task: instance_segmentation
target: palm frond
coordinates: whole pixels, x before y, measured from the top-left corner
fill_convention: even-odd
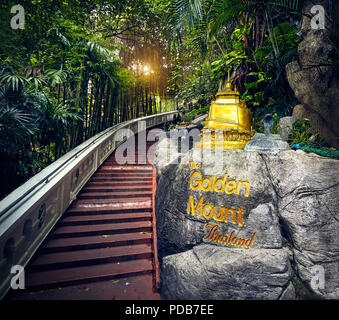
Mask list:
[[[89,40],[88,40],[86,44],[86,46],[90,52],[94,52],[98,54],[102,57],[106,59],[111,58],[109,57],[113,56],[112,52],[108,49],[102,46],[96,42]]]
[[[7,70],[3,70],[3,71],[0,77],[0,85],[4,85],[11,88],[14,91],[18,91],[27,81],[26,77],[21,73],[17,71]]]
[[[6,103],[5,99],[1,99],[0,102],[0,153],[4,154],[11,155],[18,153],[23,143],[27,142],[28,138],[34,134],[36,130],[32,116],[16,107],[11,105],[10,103]]]
[[[45,78],[47,82],[49,82],[52,87],[54,87],[58,84],[62,84],[66,80],[68,75],[67,71],[60,69],[59,70],[53,69],[49,69],[44,75],[44,80]]]
[[[34,76],[27,79],[28,85],[30,87],[34,88],[36,92],[41,88],[47,84],[46,79],[44,76],[38,75],[40,76]]]
[[[184,28],[194,28],[195,25],[201,21],[202,16],[203,4],[204,0],[177,0],[175,4],[176,26],[177,29]]]
[[[1,122],[2,124],[11,122],[16,121],[22,124],[29,121],[30,119],[30,115],[17,108],[6,105],[2,102],[0,109],[0,116]]]
[[[238,1],[235,4],[234,1],[221,1],[219,0],[214,2],[210,11],[209,16],[210,23],[209,28],[209,36],[211,37],[215,36],[217,32],[221,29],[222,26],[235,19],[238,19],[241,15],[246,9],[248,5],[246,5]]]
[[[67,105],[63,104],[54,104],[56,105],[52,105],[52,111],[53,111],[52,115],[52,119],[62,122],[63,125],[67,126],[69,125],[71,120],[82,120],[82,117],[78,114],[75,112],[71,111]]]

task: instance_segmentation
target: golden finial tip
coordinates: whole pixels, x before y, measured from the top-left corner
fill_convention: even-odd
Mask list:
[[[228,71],[228,76],[225,88],[227,89],[231,89],[231,84],[230,75],[230,71]]]

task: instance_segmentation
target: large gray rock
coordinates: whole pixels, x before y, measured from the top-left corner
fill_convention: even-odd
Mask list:
[[[298,59],[286,65],[286,72],[288,81],[297,99],[302,105],[304,116],[309,119],[312,127],[329,143],[338,149],[339,141],[337,138],[339,135],[339,116],[338,97],[339,93],[338,80],[338,75],[335,71],[334,66],[326,65],[328,66],[314,67],[319,65],[321,61],[325,61],[329,60],[334,50],[328,40],[329,36],[327,33],[331,22],[327,20],[329,15],[326,15],[326,28],[315,30],[311,28],[311,9],[315,2],[311,0],[304,1],[302,31],[303,40],[298,44]],[[316,5],[322,5],[327,13],[329,12],[329,5],[330,1],[318,0]]]
[[[252,248],[281,248],[281,238],[277,207],[273,205],[275,201],[275,193],[265,168],[265,164],[261,156],[257,153],[238,150],[227,150],[215,155],[203,153],[201,161],[202,165],[199,169],[203,177],[212,177],[215,173],[217,178],[223,178],[227,172],[226,183],[231,180],[248,182],[249,188],[249,196],[245,195],[246,187],[242,186],[237,195],[235,191],[229,194],[225,193],[194,191],[190,187],[190,177],[195,170],[189,168],[188,163],[194,159],[194,151],[192,150],[187,154],[182,156],[180,165],[169,165],[161,169],[162,174],[158,178],[158,186],[155,203],[157,218],[158,242],[160,254],[180,252],[203,241],[203,236],[207,236],[211,229],[203,227],[208,223],[218,226],[218,234],[234,234],[243,239],[250,239],[255,232]],[[207,219],[202,215],[187,213],[191,196],[195,207],[202,196],[204,205],[210,204],[216,207],[217,215],[220,215],[220,206],[235,210],[235,224],[232,220],[233,216],[231,212],[227,213],[228,222],[225,221],[226,214],[224,210],[224,221],[217,221],[213,218]],[[239,216],[236,211],[242,209],[242,226],[238,223]],[[205,240],[209,243],[219,246],[226,246],[216,241]]]
[[[301,150],[297,152],[282,152],[279,158],[264,158],[269,170],[269,174],[279,199],[278,204],[281,220],[285,231],[293,248],[295,266],[300,277],[311,288],[314,293],[327,298],[339,298],[339,222],[339,196],[339,161],[322,157],[312,154],[307,154]],[[324,288],[312,288],[312,279],[315,274],[315,269],[319,266],[323,268],[325,279]]]
[[[162,282],[162,297],[166,299],[214,299],[219,300],[234,299],[238,300],[243,299],[268,299],[272,300],[281,299],[294,299],[294,291],[290,284],[291,272],[288,255],[284,250],[260,250],[256,249],[250,250],[243,249],[235,250],[203,244],[204,245],[195,246],[192,250],[168,256],[163,259],[161,274]]]
[[[266,253],[270,257],[269,252],[284,251],[290,246],[292,265],[296,274],[315,296],[326,298],[339,298],[339,270],[338,222],[339,192],[339,161],[299,151],[282,151],[276,155],[266,155],[240,150],[229,150],[219,151],[214,155],[204,149],[200,157],[195,154],[198,150],[194,149],[181,157],[181,163],[164,165],[161,169],[161,173],[158,177],[158,186],[155,203],[157,219],[158,245],[160,257],[164,257],[164,270],[169,267],[177,271],[181,270],[180,259],[174,263],[168,255],[186,252],[191,256],[198,244],[207,243],[209,250],[216,248],[221,249],[222,259],[228,260],[229,252],[251,257],[255,252],[259,255]],[[246,195],[246,183],[237,192],[221,193],[199,190],[191,190],[190,179],[193,171],[200,171],[201,179],[214,177],[221,178],[227,173],[226,182],[234,179],[237,186],[240,181],[248,182],[250,192]],[[216,221],[214,214],[210,218],[208,206],[204,215],[197,205],[202,196],[204,205],[209,204],[216,207],[217,217],[220,217],[220,207],[233,209],[236,214],[233,222],[231,213],[227,214],[228,220]],[[319,268],[324,270],[325,285],[315,286],[316,272]],[[194,283],[196,276],[192,273],[192,286],[210,286],[210,284]],[[189,167],[190,161],[201,164],[197,170]],[[162,277],[164,288],[172,286],[167,281],[167,275]],[[245,293],[234,294],[233,298],[243,299]],[[290,285],[286,290],[285,299],[292,290]],[[239,225],[239,207],[242,211],[242,220]],[[197,173],[192,181],[193,185],[199,185],[196,179]],[[186,268],[185,276],[189,277],[190,268]],[[243,263],[248,264],[249,260],[242,258]],[[209,297],[222,299],[223,295]],[[197,207],[194,216],[192,205]],[[242,265],[241,269],[246,269],[246,265]],[[228,192],[234,190],[229,186]],[[201,299],[200,294],[194,298]],[[206,189],[209,181],[205,181]],[[184,293],[176,293],[178,297]],[[213,276],[209,281],[214,282]]]
[[[289,135],[293,128],[293,124],[297,119],[293,116],[290,116],[286,117],[282,117],[279,121],[277,131],[281,138],[286,141],[289,137]]]

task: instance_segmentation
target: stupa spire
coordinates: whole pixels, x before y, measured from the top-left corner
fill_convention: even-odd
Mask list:
[[[240,95],[235,86],[233,91],[230,76],[230,71],[228,71],[227,81],[224,88],[220,87],[216,95],[216,100],[212,102],[209,112],[209,115],[205,122],[205,126],[202,132],[202,140],[195,146],[203,148],[241,149],[245,147],[246,144],[250,139],[252,135],[251,120],[251,112],[246,106],[245,101],[240,100]],[[209,135],[212,139],[210,142],[204,141],[204,135]]]

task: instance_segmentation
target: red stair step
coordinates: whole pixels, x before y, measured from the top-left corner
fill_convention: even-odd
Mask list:
[[[30,266],[28,270],[34,272],[48,269],[65,268],[73,266],[77,266],[91,264],[97,264],[113,262],[120,262],[125,260],[140,259],[148,259],[152,258],[152,249],[150,244],[136,244],[138,245],[119,246],[113,247],[92,249],[53,253],[42,254],[37,257]]]
[[[51,239],[41,248],[41,252],[45,253],[61,251],[68,251],[86,249],[90,249],[106,247],[111,247],[115,246],[137,244],[148,243],[152,243],[152,233],[148,232],[139,232],[135,233],[117,234],[89,236],[83,237],[61,238]]]
[[[141,221],[150,220],[152,216],[150,212],[144,212],[138,213],[123,213],[121,214],[117,213],[113,214],[95,215],[74,215],[76,216],[70,215],[66,216],[60,221],[60,225],[66,226],[64,225],[91,224],[108,223],[112,222],[115,223],[122,222]]]
[[[92,266],[86,266],[46,271],[31,273],[26,280],[26,287],[31,290],[34,289],[56,287],[61,287],[67,285],[84,283],[108,279],[114,279],[133,276],[152,272],[153,268],[152,261],[147,259],[139,259],[141,260],[124,261],[120,263],[110,263]]]
[[[91,214],[103,214],[117,212],[130,212],[148,210],[152,210],[152,203],[151,199],[147,200],[148,199],[137,199],[132,201],[129,198],[128,201],[122,202],[121,200],[114,202],[110,201],[108,202],[99,203],[99,201],[94,205],[91,201],[89,204],[87,200],[77,200],[75,204],[68,210],[68,214],[78,214],[82,213]]]
[[[152,191],[152,186],[150,185],[148,186],[123,186],[125,187],[117,186],[87,186],[81,191],[84,192],[131,192],[137,191],[135,192],[144,191]]]
[[[141,166],[139,165],[121,165],[117,164],[111,165],[110,164],[109,160],[106,160],[102,166],[97,169],[99,170],[105,166],[109,167],[113,170],[115,170],[121,172],[128,172],[139,171],[137,172],[144,171],[149,171],[153,169],[152,165]]]
[[[54,230],[53,235],[55,237],[71,237],[91,235],[100,234],[128,233],[129,232],[144,232],[151,231],[152,223],[148,221],[142,221],[138,222],[119,223],[107,224],[88,225],[80,226],[62,226]]]
[[[161,300],[159,293],[155,292],[153,285],[153,274],[144,274],[132,277],[116,279],[111,279],[78,285],[72,285],[60,287],[28,292],[23,295],[21,290],[12,290],[11,295],[16,300]]]
[[[135,204],[136,205],[140,208],[141,207],[145,208],[150,206],[151,204],[151,197],[150,196],[146,197],[124,198],[99,199],[89,199],[78,199],[77,202],[77,206],[82,207],[90,207],[94,208],[98,207],[109,206],[113,208],[116,207],[116,208],[121,207],[126,207],[133,208]]]
[[[104,172],[118,174],[142,174],[140,173],[151,174],[152,172],[152,168],[146,168],[138,166],[131,166],[129,169],[128,167],[123,169],[117,166],[103,165],[95,172]]]
[[[151,178],[149,182],[139,181],[121,182],[118,183],[109,181],[95,182],[89,181],[85,186],[85,188],[93,186],[103,186],[118,187],[116,186],[123,187],[133,187],[144,186],[151,187],[152,185],[152,183]]]
[[[125,198],[146,197],[151,197],[153,192],[149,191],[134,191],[133,194],[127,191],[128,192],[80,192],[77,197],[79,199],[100,199]]]
[[[137,181],[141,182],[142,181],[147,182],[151,182],[152,180],[152,178],[150,177],[146,177],[142,176],[140,177],[95,177],[91,178],[91,182],[100,182],[105,181],[116,182],[117,184],[120,182],[133,181]]]

